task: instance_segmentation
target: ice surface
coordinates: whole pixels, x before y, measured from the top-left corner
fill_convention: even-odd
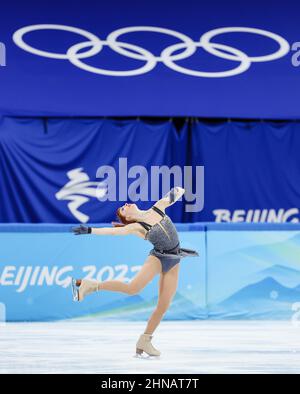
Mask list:
[[[133,357],[135,353],[135,343],[145,327],[145,322],[87,321],[66,321],[50,323],[10,323],[0,329],[0,373],[148,373],[186,373],[300,373],[300,328],[289,322],[249,322],[163,321],[154,334],[153,343],[162,353],[160,359],[141,359]]]

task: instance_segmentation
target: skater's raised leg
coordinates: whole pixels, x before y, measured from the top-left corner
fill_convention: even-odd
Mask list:
[[[125,283],[119,280],[111,280],[102,282],[87,280],[82,280],[80,279],[76,281],[77,286],[79,286],[78,292],[79,294],[79,301],[82,301],[85,296],[93,292],[101,290],[120,292],[130,295],[133,295],[139,293],[155,276],[161,272],[161,264],[158,258],[154,256],[148,256],[147,260],[146,260],[141,269],[131,281],[130,283]]]

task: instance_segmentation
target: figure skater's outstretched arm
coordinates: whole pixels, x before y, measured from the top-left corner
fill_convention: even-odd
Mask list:
[[[161,264],[159,259],[154,256],[149,256],[141,269],[131,281],[130,283],[125,283],[120,280],[110,280],[102,282],[87,280],[82,281],[81,279],[74,280],[76,285],[78,288],[73,294],[77,293],[77,300],[81,301],[84,297],[92,292],[101,290],[116,291],[131,295],[138,294],[155,276],[161,272]],[[76,235],[92,234],[101,235],[126,235],[133,234],[145,238],[141,230],[142,228],[138,223],[132,223],[123,227],[103,228],[93,228],[81,225],[72,229]]]
[[[78,227],[73,228],[72,230],[75,235],[83,235],[87,234],[104,235],[129,235],[131,234],[136,235],[140,237],[144,237],[141,231],[141,226],[136,223],[132,223],[122,227],[114,227],[110,228],[110,227],[97,228],[89,227],[82,225]]]

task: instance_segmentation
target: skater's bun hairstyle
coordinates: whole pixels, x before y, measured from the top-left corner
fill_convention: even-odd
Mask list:
[[[134,223],[137,221],[135,220],[127,220],[123,214],[122,216],[121,209],[122,208],[118,208],[116,214],[119,220],[119,222],[112,222],[113,227],[122,227],[129,224]]]

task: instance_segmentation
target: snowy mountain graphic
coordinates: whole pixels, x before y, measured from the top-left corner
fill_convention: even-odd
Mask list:
[[[300,233],[299,231],[288,239],[280,241],[257,245],[239,248],[235,250],[218,255],[217,259],[224,264],[224,260],[228,264],[228,268],[238,268],[242,261],[246,269],[249,273],[266,269],[272,265],[284,266],[289,266],[300,272]]]
[[[293,314],[292,309],[292,304],[300,301],[300,295],[299,290],[288,288],[282,285],[272,278],[269,277],[257,283],[247,286],[219,304],[210,306],[209,314],[211,318],[233,318],[258,319],[262,318],[275,319],[287,319],[291,318]]]
[[[260,282],[267,278],[271,278],[284,287],[289,288],[294,288],[300,286],[300,232],[296,231],[288,234],[284,233],[281,239],[278,234],[275,235],[263,233],[263,244],[259,245],[243,246],[234,250],[227,250],[222,254],[221,250],[215,249],[211,254],[210,277],[214,284],[213,290],[210,294],[210,304],[216,305],[232,296],[238,291],[249,285]]]
[[[287,288],[282,285],[272,278],[266,278],[260,282],[248,286],[238,292],[226,300],[221,304],[225,304],[247,300],[245,301],[262,300],[266,300],[270,299],[270,294],[273,292],[277,292],[279,296],[279,301],[286,301],[291,302],[292,298],[296,300],[299,295],[297,293],[294,289]]]
[[[253,281],[257,282],[262,280],[268,277],[273,279],[278,282],[282,285],[286,287],[293,288],[300,286],[300,271],[287,267],[280,265],[275,265],[262,271],[253,276]]]

